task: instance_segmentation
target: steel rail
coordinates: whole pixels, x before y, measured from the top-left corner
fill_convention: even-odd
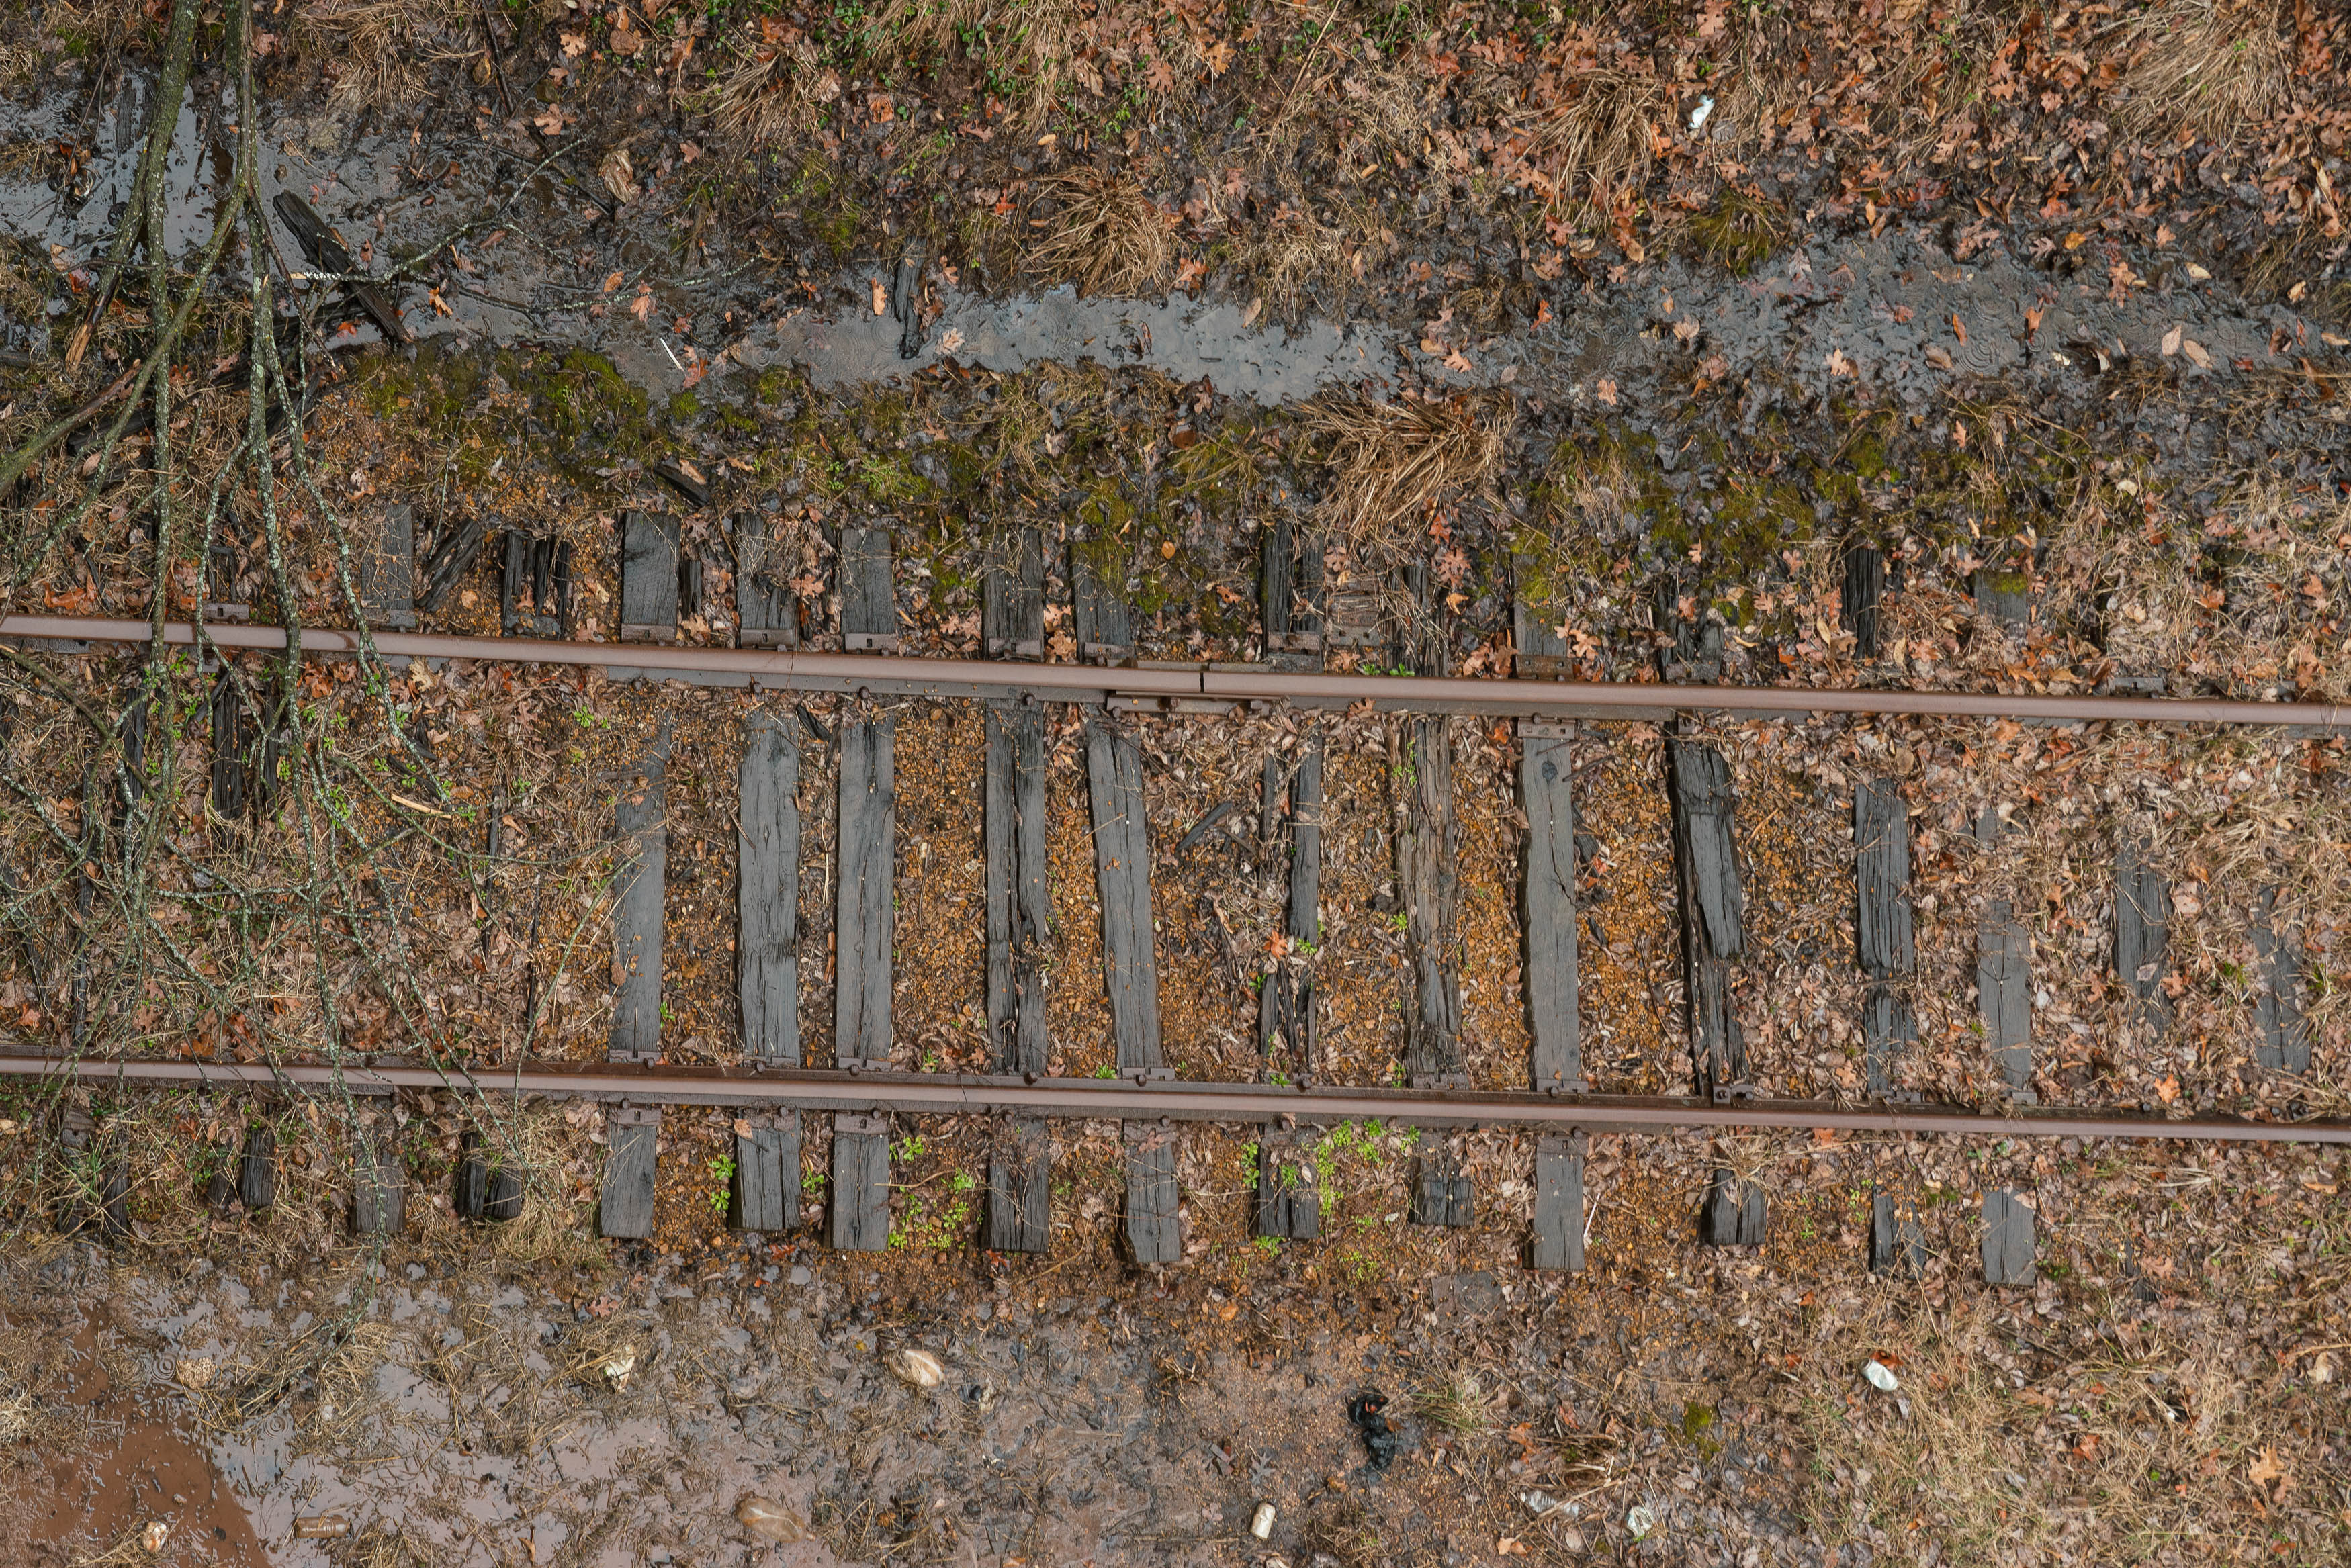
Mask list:
[[[893,655],[444,636],[380,631],[371,639],[382,657],[601,668],[726,684],[948,697],[1034,696],[1042,700],[1134,705],[1198,702],[1339,707],[1366,701],[1382,710],[1644,719],[1677,712],[1725,712],[1744,715],[1825,713],[2284,726],[2351,731],[2351,706],[2330,703],[1611,682],[1289,672],[1218,664],[1109,666],[955,659]],[[37,616],[0,617],[0,638],[67,642],[148,642],[154,630],[146,621]],[[226,622],[204,627],[204,637],[224,649],[277,650],[287,644],[283,628]],[[348,654],[360,648],[359,634],[347,629],[304,628],[305,653]],[[198,639],[190,622],[168,622],[162,632],[166,644],[189,647]]]
[[[1703,1127],[2004,1137],[2066,1137],[2351,1145],[2351,1121],[2265,1122],[2215,1115],[2171,1119],[2133,1113],[2052,1109],[1987,1115],[1956,1106],[1855,1107],[1806,1100],[1709,1100],[1679,1097],[1401,1089],[949,1075],[542,1063],[521,1070],[445,1066],[379,1057],[339,1065],[312,1063],[286,1065],[153,1059],[77,1059],[48,1053],[0,1054],[0,1078],[70,1080],[81,1087],[196,1085],[225,1090],[287,1090],[321,1096],[455,1088],[480,1093],[656,1104],[758,1106],[857,1114],[1020,1115],[1095,1119],[1331,1123],[1374,1118],[1418,1126],[1509,1127],[1642,1132]]]

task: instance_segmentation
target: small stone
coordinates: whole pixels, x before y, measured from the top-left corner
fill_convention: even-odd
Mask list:
[[[170,1534],[170,1524],[167,1521],[156,1520],[146,1524],[139,1538],[140,1543],[143,1550],[152,1555],[161,1555]]]
[[[212,1357],[183,1357],[179,1360],[174,1370],[174,1380],[191,1391],[200,1391],[209,1386],[217,1370],[216,1362]]]
[[[812,1282],[812,1272],[804,1265],[794,1265],[789,1276],[789,1283],[795,1287],[805,1286]]]
[[[739,1500],[735,1511],[737,1521],[755,1535],[770,1542],[791,1542],[808,1539],[807,1526],[793,1511],[779,1501],[757,1495],[747,1495]]]
[[[889,1370],[908,1386],[920,1390],[935,1389],[946,1380],[946,1370],[939,1358],[926,1351],[903,1347],[892,1352],[886,1359]]]

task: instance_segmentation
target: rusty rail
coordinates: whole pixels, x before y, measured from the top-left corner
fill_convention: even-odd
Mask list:
[[[2351,1145],[2351,1121],[2265,1122],[2214,1115],[2169,1119],[2134,1113],[2054,1109],[1985,1114],[1962,1107],[1854,1106],[1807,1100],[1708,1100],[1687,1097],[1399,1089],[949,1075],[643,1065],[584,1062],[479,1071],[382,1057],[284,1065],[152,1059],[78,1060],[51,1053],[0,1053],[0,1078],[70,1080],[84,1087],[195,1085],[225,1090],[282,1090],[325,1097],[429,1089],[650,1104],[758,1106],[857,1114],[958,1114],[1248,1123],[1287,1117],[1309,1125],[1370,1119],[1434,1127],[1495,1127],[1646,1132],[1694,1127],[1734,1127],[2007,1137],[2072,1137]]]
[[[371,636],[376,651],[388,659],[454,659],[600,668],[721,684],[944,697],[1033,696],[1040,700],[1152,707],[1195,703],[1341,707],[1366,701],[1382,710],[1598,718],[1652,718],[1677,712],[1729,712],[1741,715],[1827,713],[2225,724],[2351,730],[2351,706],[2324,703],[1749,686],[1703,686],[1291,672],[1227,664],[1098,666],[629,643],[622,644],[379,632]],[[0,617],[0,638],[68,642],[147,643],[153,630],[146,621],[35,616]],[[228,649],[282,650],[287,633],[276,626],[206,624],[204,638]],[[305,627],[301,637],[305,653],[350,653],[360,646],[357,632]],[[193,646],[197,632],[188,622],[169,622],[162,630],[167,645]]]

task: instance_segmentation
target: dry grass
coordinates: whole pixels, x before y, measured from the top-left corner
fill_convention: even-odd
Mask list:
[[[1302,191],[1289,190],[1270,222],[1256,226],[1238,241],[1234,256],[1236,266],[1251,280],[1271,315],[1295,325],[1309,303],[1320,303],[1324,314],[1343,318],[1346,301],[1364,281],[1365,271],[1384,261],[1382,234],[1375,211],[1366,204],[1342,206],[1330,222],[1315,213]]]
[[[2293,47],[2272,0],[2165,0],[2116,26],[2111,36],[2126,59],[2123,80],[2128,93],[2116,118],[2126,130],[2141,134],[2160,133],[2184,140],[2232,141],[2262,121],[2282,105],[2287,96]]]
[[[416,103],[424,94],[431,63],[469,53],[443,46],[441,36],[466,26],[467,11],[455,0],[319,0],[297,12],[297,43],[304,54],[319,60],[331,80],[329,103],[340,111],[398,109]]]
[[[1025,270],[1058,283],[1076,283],[1086,295],[1143,296],[1163,289],[1172,272],[1177,251],[1172,217],[1151,200],[1138,181],[1127,173],[1080,167],[1040,180],[1039,210],[1046,213],[1044,235],[1027,251]]]
[[[1518,410],[1507,394],[1439,399],[1403,399],[1385,404],[1357,399],[1322,397],[1308,406],[1308,427],[1326,443],[1332,483],[1318,511],[1325,525],[1362,547],[1392,552],[1404,548],[1429,507],[1464,492],[1487,488],[1499,471]]]
[[[1561,101],[1522,118],[1521,128],[1527,138],[1521,155],[1557,200],[1607,207],[1616,192],[1642,185],[1654,167],[1654,132],[1669,110],[1672,95],[1669,86],[1651,73],[1604,67],[1577,71],[1564,78]]]
[[[822,106],[840,98],[839,75],[824,67],[816,46],[796,29],[764,18],[759,31],[736,40],[737,57],[705,99],[722,133],[721,147],[760,146],[783,142],[811,129]]]

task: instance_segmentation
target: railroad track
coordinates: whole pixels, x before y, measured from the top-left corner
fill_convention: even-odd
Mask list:
[[[1977,976],[1983,1037],[2016,1104],[2007,1112],[1897,1102],[1890,1068],[1915,1031],[1902,982],[1913,968],[1907,818],[1894,779],[1860,779],[1853,791],[1853,948],[1865,981],[1869,1096],[1854,1103],[1756,1097],[1732,991],[1742,946],[1742,897],[1729,766],[1704,740],[1675,731],[1665,739],[1692,1096],[1643,1096],[1588,1093],[1578,1012],[1577,810],[1568,754],[1579,720],[1897,715],[2351,730],[2351,708],[2159,698],[1598,683],[1548,678],[1565,663],[1535,617],[1519,616],[1521,679],[1472,680],[1328,672],[1322,653],[1346,638],[1311,610],[1310,563],[1269,529],[1261,662],[1184,664],[1134,661],[1127,607],[1080,573],[1073,617],[1085,664],[1043,662],[1043,578],[1034,541],[988,579],[981,661],[901,656],[886,535],[843,538],[841,652],[677,645],[680,577],[654,524],[633,514],[624,522],[621,643],[368,633],[383,658],[599,667],[610,677],[979,703],[986,713],[987,1015],[994,1074],[902,1073],[890,1067],[897,876],[892,718],[870,711],[821,738],[836,757],[833,1071],[803,1066],[799,1015],[799,761],[810,719],[762,711],[747,722],[739,768],[737,981],[742,1069],[684,1069],[663,1060],[664,758],[651,753],[618,804],[615,834],[633,847],[615,903],[611,1033],[606,1064],[533,1063],[471,1077],[464,1066],[378,1056],[281,1065],[0,1055],[0,1075],[376,1096],[413,1088],[591,1099],[612,1104],[600,1224],[609,1237],[649,1236],[661,1106],[737,1106],[736,1212],[747,1229],[787,1229],[799,1220],[802,1117],[831,1116],[831,1242],[856,1250],[887,1243],[891,1115],[947,1112],[1004,1118],[989,1179],[988,1245],[1039,1251],[1050,1245],[1045,1117],[1125,1123],[1127,1242],[1138,1264],[1179,1258],[1176,1151],[1180,1121],[1264,1124],[1257,1212],[1261,1233],[1302,1239],[1318,1230],[1311,1172],[1279,1153],[1297,1128],[1368,1116],[1416,1126],[1522,1126],[1537,1133],[1531,1265],[1581,1268],[1583,1134],[1698,1127],[2023,1137],[2351,1143],[2351,1124],[2040,1108],[2031,1104],[2035,1064],[2029,941],[2004,907],[1985,916]],[[1177,1083],[1162,1050],[1144,760],[1125,715],[1368,706],[1401,718],[1416,764],[1394,831],[1399,924],[1410,962],[1400,1087],[1347,1087],[1315,1081],[1313,972],[1276,965],[1259,996],[1260,1049],[1300,1066],[1295,1084]],[[1460,975],[1444,943],[1457,894],[1448,716],[1515,719],[1522,885],[1511,891],[1521,942],[1529,1048],[1523,1093],[1471,1090],[1464,1065]],[[1044,1007],[1046,704],[1080,705],[1114,1077],[1052,1078]],[[1266,835],[1286,847],[1290,938],[1311,943],[1319,933],[1322,754],[1312,749],[1266,784]],[[2150,866],[2118,863],[2115,973],[2143,998],[2165,948],[2169,891]],[[59,648],[150,641],[148,623],[20,616],[0,621],[0,637]],[[1763,1195],[1723,1168],[1702,1209],[1700,1238],[1719,1245],[1763,1240]],[[1426,1223],[1467,1224],[1476,1199],[1466,1177],[1436,1148],[1414,1170],[1411,1212]],[[2031,1214],[2006,1191],[1986,1192],[1987,1272],[2015,1279],[2031,1272]],[[2289,1006],[2264,1014],[2263,1067],[2307,1070],[2308,1035]],[[396,1227],[403,1176],[388,1165],[356,1184],[354,1215]],[[200,632],[223,649],[283,649],[281,629],[226,620]],[[1877,1204],[1872,1257],[1895,1257],[1905,1223],[1889,1199]],[[2272,932],[2272,994],[2293,995],[2297,957]],[[360,634],[305,628],[303,652],[348,656]],[[174,622],[165,642],[194,643],[200,629]]]

